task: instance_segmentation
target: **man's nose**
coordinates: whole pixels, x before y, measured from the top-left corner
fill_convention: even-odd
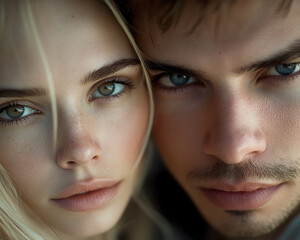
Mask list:
[[[61,121],[65,123],[63,125],[59,123],[57,144],[56,159],[57,164],[62,168],[67,169],[72,169],[79,166],[87,167],[90,164],[100,159],[102,155],[101,147],[99,141],[100,141],[94,131],[90,128],[88,123],[83,121],[82,119],[77,118],[77,120],[68,122],[69,121]]]
[[[219,97],[213,100],[212,109],[209,115],[209,120],[208,127],[206,130],[203,142],[203,151],[207,154],[211,155],[228,164],[237,164],[245,159],[252,158],[261,153],[266,149],[266,141],[265,136],[261,128],[259,120],[255,108],[256,104],[252,104],[250,99],[248,98],[244,99],[241,95],[237,96],[230,95]]]

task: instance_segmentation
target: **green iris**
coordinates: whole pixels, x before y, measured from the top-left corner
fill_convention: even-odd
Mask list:
[[[14,119],[19,118],[23,115],[25,110],[24,107],[25,106],[18,105],[14,105],[16,106],[11,106],[6,108],[5,111],[8,117],[12,118]]]
[[[102,84],[97,88],[100,94],[104,96],[110,96],[112,93],[113,95],[113,93],[115,89],[115,84],[111,82],[107,82],[109,83],[104,83]]]

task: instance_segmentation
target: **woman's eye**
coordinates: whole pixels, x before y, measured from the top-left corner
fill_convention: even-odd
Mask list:
[[[116,95],[121,92],[124,88],[125,87],[123,83],[113,82],[107,82],[103,83],[97,87],[95,91],[91,94],[92,98],[107,97]]]
[[[26,117],[32,114],[37,113],[37,111],[27,106],[17,104],[15,105],[11,105],[0,109],[0,119],[5,121],[5,120],[9,121],[10,120],[18,120],[22,118]]]
[[[158,81],[159,85],[167,87],[180,87],[194,82],[197,80],[194,78],[183,74],[173,73],[169,73],[171,74],[161,76],[157,81]]]
[[[286,64],[276,65],[270,68],[266,75],[272,75],[276,76],[285,75],[291,75],[299,71],[300,69],[300,64],[298,63],[292,63],[290,64]]]

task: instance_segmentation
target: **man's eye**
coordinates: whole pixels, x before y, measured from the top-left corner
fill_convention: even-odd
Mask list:
[[[107,82],[100,84],[92,94],[91,93],[92,98],[100,98],[113,96],[119,94],[125,88],[124,83],[117,82],[111,81],[112,82]]]
[[[17,120],[24,118],[32,114],[37,113],[37,111],[27,106],[16,104],[14,105],[10,105],[1,109],[0,110],[0,120],[4,121]]]
[[[277,76],[284,75],[291,75],[299,71],[300,69],[300,64],[298,63],[292,63],[290,64],[286,64],[276,65],[270,68],[266,75],[273,75]]]
[[[160,77],[157,81],[158,81],[159,85],[167,87],[179,87],[192,83],[196,81],[196,79],[192,77],[190,77],[186,75],[175,73],[169,73],[171,74],[164,75]]]

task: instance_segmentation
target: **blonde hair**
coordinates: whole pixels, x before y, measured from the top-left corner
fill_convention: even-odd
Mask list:
[[[138,47],[127,25],[125,20],[116,5],[113,0],[104,0],[114,15],[116,19],[122,28],[133,48],[139,59],[141,66],[142,70],[144,74],[146,86],[148,90],[150,108],[149,121],[148,127],[146,133],[142,147],[142,148],[139,155],[134,167],[133,166],[133,171],[135,171],[143,157],[144,153],[146,149],[149,137],[150,137],[153,120],[154,114],[154,106],[153,97],[151,89],[151,81],[147,71],[146,65],[143,59],[145,59],[144,58],[141,51]]]
[[[8,174],[6,170],[0,165],[0,240],[31,240],[50,239],[54,239],[55,237],[54,233],[49,229],[48,231],[42,232],[36,225],[28,216],[31,215],[30,211],[25,204],[21,201],[14,184]],[[40,220],[36,219],[37,223]],[[41,221],[40,224],[44,224]]]
[[[21,199],[16,185],[13,181],[9,174],[0,164],[0,240],[25,240],[58,239],[52,230],[46,227],[44,232],[36,226],[45,225],[40,219],[36,217]],[[57,130],[58,125],[55,92],[51,71],[41,42],[38,33],[35,23],[30,2],[31,1],[21,1],[22,8],[20,13],[22,18],[22,23],[29,29],[26,29],[30,34],[34,41],[33,43],[36,47],[39,53],[42,65],[44,69],[50,94],[50,98],[52,105],[53,131],[53,143],[54,149],[56,148]],[[151,85],[142,56],[130,33],[124,20],[113,2],[109,0],[104,0],[111,11],[122,28],[137,55],[140,60],[146,86],[148,90],[150,109],[148,126],[142,146],[141,150],[133,168],[132,173],[136,170],[143,158],[144,154],[150,134],[153,120],[154,104],[151,89]],[[0,40],[5,37],[6,31],[7,17],[6,15],[8,8],[6,0],[0,0]],[[111,237],[113,239],[115,235],[115,231],[112,231]]]

